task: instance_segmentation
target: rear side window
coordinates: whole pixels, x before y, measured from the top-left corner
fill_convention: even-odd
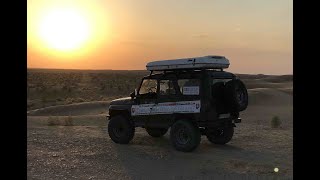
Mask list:
[[[212,79],[212,83],[213,85],[217,83],[218,82],[224,82],[225,83],[233,79]]]
[[[171,80],[160,80],[160,92],[159,90],[160,95],[175,95],[176,93],[173,83],[173,81]]]
[[[200,79],[179,79],[178,82],[179,89],[181,93],[181,94],[186,95],[199,95],[200,89]]]

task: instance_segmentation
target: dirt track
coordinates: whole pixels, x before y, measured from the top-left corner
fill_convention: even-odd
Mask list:
[[[275,177],[282,179],[292,179],[292,96],[287,93],[273,89],[256,89],[249,91],[251,99],[251,106],[241,115],[243,122],[236,127],[234,137],[228,145],[222,146],[212,144],[203,136],[200,146],[193,153],[184,153],[174,150],[169,141],[169,132],[162,138],[151,138],[143,129],[137,128],[133,141],[128,145],[120,145],[113,143],[106,133],[107,123],[103,110],[92,108],[95,113],[86,112],[78,115],[73,113],[55,114],[49,115],[71,115],[73,122],[73,126],[64,126],[66,117],[60,116],[59,125],[53,126],[48,126],[48,110],[40,110],[36,113],[29,113],[28,120],[28,179],[132,179],[208,179],[212,178],[223,179],[269,179]],[[274,115],[278,115],[282,121],[282,129],[270,129],[270,120]],[[76,112],[83,112],[82,105],[77,105]],[[103,107],[94,103],[89,107]],[[279,170],[278,174],[273,171],[276,166]]]

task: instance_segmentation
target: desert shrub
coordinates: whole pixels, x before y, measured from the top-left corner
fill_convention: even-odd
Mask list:
[[[72,91],[72,87],[68,87],[67,90],[68,93],[71,93]]]
[[[103,101],[107,101],[111,99],[107,97],[100,97],[101,99],[99,100]]]
[[[72,116],[68,116],[65,120],[65,126],[73,126],[73,121]]]
[[[45,92],[47,89],[48,88],[44,85],[41,85],[40,88],[40,92]]]
[[[74,102],[73,98],[67,98],[65,101],[66,104],[72,104]]]
[[[78,99],[77,97],[77,102],[85,102],[85,99],[79,97]]]
[[[281,121],[279,117],[278,116],[274,116],[271,121],[271,126],[272,128],[276,128],[280,127],[281,123]]]
[[[47,97],[43,95],[41,98],[41,102],[44,103],[48,102],[47,101]]]
[[[55,126],[60,125],[59,119],[56,117],[49,116],[47,123],[48,123],[48,126]]]
[[[56,101],[63,101],[63,99],[61,98],[57,98]]]
[[[30,101],[27,101],[27,108],[30,108],[34,106],[34,103]]]
[[[104,83],[101,83],[100,86],[100,90],[105,90],[106,86]]]

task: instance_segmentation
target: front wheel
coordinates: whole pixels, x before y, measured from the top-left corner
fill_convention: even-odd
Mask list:
[[[234,132],[234,127],[232,126],[229,127],[219,128],[212,130],[208,130],[206,134],[208,140],[211,142],[215,144],[222,144],[222,145],[227,143],[232,139]]]
[[[122,116],[116,116],[111,118],[108,124],[108,133],[111,139],[116,143],[123,144],[127,144],[133,139],[134,135],[135,129],[133,125],[129,120]]]
[[[192,122],[185,120],[179,120],[173,124],[171,128],[170,134],[170,138],[173,145],[176,150],[186,152],[190,152],[192,151],[200,144],[201,136],[198,126],[197,128]]]

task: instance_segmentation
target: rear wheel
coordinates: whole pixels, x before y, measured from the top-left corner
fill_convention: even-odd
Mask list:
[[[111,118],[108,124],[108,133],[111,139],[116,143],[123,144],[127,144],[133,139],[134,135],[135,129],[132,123],[127,119],[122,116],[116,116]]]
[[[232,138],[234,133],[234,127],[232,126],[229,127],[219,128],[212,130],[208,130],[206,134],[208,140],[213,143],[216,144],[225,144],[229,142]]]
[[[147,133],[151,136],[154,137],[161,137],[166,134],[166,132],[169,130],[166,128],[146,128]]]
[[[170,138],[173,145],[176,150],[186,152],[190,152],[194,150],[200,144],[201,136],[198,126],[197,128],[192,122],[185,120],[177,120],[179,121],[175,122],[171,128],[170,134]]]

